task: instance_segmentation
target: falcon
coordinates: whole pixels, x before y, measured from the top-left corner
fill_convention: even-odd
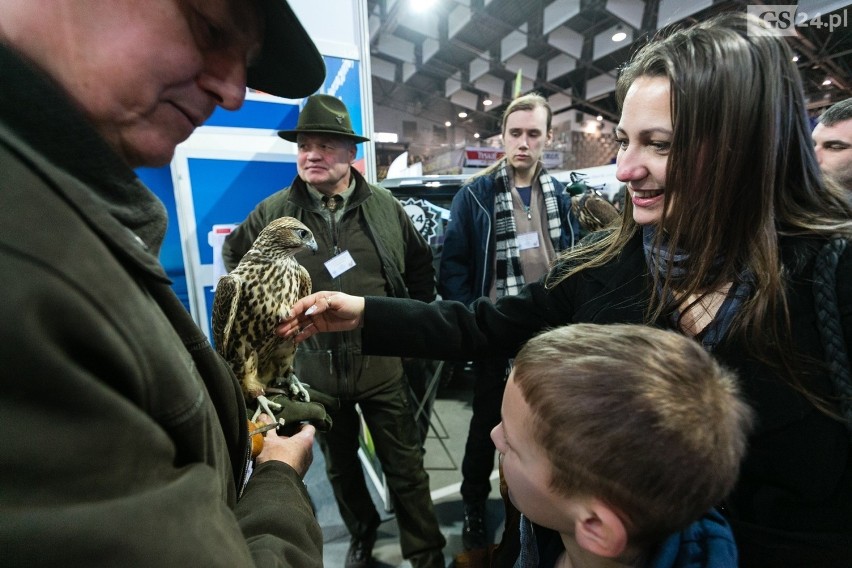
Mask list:
[[[229,363],[240,383],[247,401],[258,400],[258,408],[253,419],[263,410],[274,418],[273,409],[280,410],[280,405],[269,401],[265,395],[269,389],[282,389],[291,398],[307,402],[311,399],[294,372],[292,366],[296,350],[294,340],[285,340],[272,332],[275,327],[298,299],[311,293],[311,279],[308,272],[294,257],[297,252],[308,249],[316,253],[317,245],[312,233],[304,224],[292,217],[282,217],[273,221],[263,229],[235,269],[219,279],[215,292],[212,317],[213,337],[217,352]]]
[[[619,216],[618,210],[606,199],[593,191],[587,191],[579,195],[576,195],[571,198],[572,206],[582,229],[589,233],[597,231],[606,227]]]

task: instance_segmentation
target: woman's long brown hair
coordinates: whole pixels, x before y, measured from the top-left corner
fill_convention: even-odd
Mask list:
[[[824,182],[815,157],[800,76],[784,39],[761,27],[757,20],[741,13],[726,13],[685,29],[665,30],[637,53],[619,75],[616,96],[620,106],[630,85],[639,77],[665,77],[670,80],[673,132],[666,174],[664,210],[655,246],[659,246],[664,233],[670,248],[689,252],[687,276],[676,283],[655,273],[647,319],[651,322],[670,312],[692,294],[702,295],[735,280],[745,266],[753,275],[753,294],[737,315],[731,333],[760,328],[761,334],[744,333],[751,351],[764,361],[789,353],[790,324],[784,289],[785,277],[779,253],[780,235],[809,235],[824,239],[836,235],[852,237],[852,204],[843,189]],[[627,198],[621,224],[593,244],[563,253],[547,284],[551,288],[572,274],[611,262],[639,229],[632,216],[632,205]],[[794,383],[798,383],[790,359],[781,362]]]

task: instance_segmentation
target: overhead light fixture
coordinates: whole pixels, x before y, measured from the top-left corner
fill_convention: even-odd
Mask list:
[[[600,122],[603,121],[603,116],[601,115],[597,115],[596,120]]]
[[[473,136],[475,139],[479,139],[480,138],[480,134],[477,132],[478,133],[474,133]]]
[[[826,78],[822,83],[823,86],[828,86],[832,84],[832,82],[831,78]]]
[[[469,115],[464,111],[462,111],[458,113],[458,117],[463,119],[467,117]]]
[[[447,127],[453,126],[451,125],[453,124],[449,121],[447,121],[443,124]]]
[[[797,62],[799,61],[799,57],[798,55],[794,55],[792,59],[793,62]]]
[[[614,42],[619,42],[624,41],[627,37],[626,33],[623,29],[623,27],[620,23],[616,28],[616,30],[611,39]]]
[[[436,0],[410,0],[409,4],[415,12],[424,12],[430,10],[436,4]]]
[[[482,102],[483,106],[489,106],[493,104],[493,100],[489,97],[486,97]]]

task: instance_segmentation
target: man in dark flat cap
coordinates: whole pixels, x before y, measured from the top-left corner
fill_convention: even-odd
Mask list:
[[[14,566],[322,566],[322,539],[302,479],[312,460],[313,426],[290,437],[267,433],[263,450],[252,465],[244,399],[230,369],[214,351],[174,293],[157,258],[167,224],[165,208],[134,174],[133,168],[168,164],[176,148],[219,107],[232,111],[242,106],[247,86],[289,98],[305,97],[319,88],[326,74],[321,56],[285,0],[4,0],[0,5],[0,282],[4,294],[0,328],[3,390],[0,401],[4,440],[0,454],[0,483],[3,506],[0,535],[3,564]]]

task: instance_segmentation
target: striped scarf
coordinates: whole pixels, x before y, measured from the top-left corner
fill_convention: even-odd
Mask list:
[[[520,258],[517,243],[517,234],[511,190],[512,185],[508,173],[507,163],[505,159],[496,173],[498,190],[495,196],[495,208],[496,286],[497,297],[517,294],[525,283],[520,264]],[[559,251],[562,228],[552,177],[541,167],[538,178],[544,199],[547,216],[547,227],[555,251]]]

